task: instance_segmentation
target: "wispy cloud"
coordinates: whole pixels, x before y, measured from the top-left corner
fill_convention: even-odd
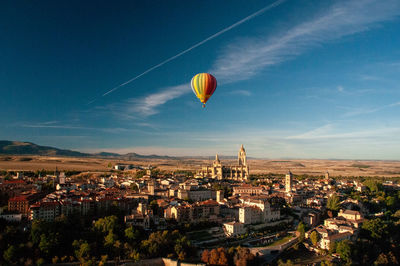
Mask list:
[[[267,67],[275,65],[291,59],[323,43],[368,30],[382,22],[393,19],[400,14],[400,2],[393,0],[382,1],[374,0],[353,0],[349,1],[341,1],[307,21],[296,25],[284,32],[271,36],[252,38],[244,38],[229,45],[216,60],[213,67],[210,71],[222,82],[234,82],[248,79],[257,74]],[[132,98],[120,103],[106,106],[119,117],[130,119],[147,117],[159,113],[158,107],[189,92],[190,85],[182,84],[176,86],[165,88],[141,98]],[[276,1],[271,5],[260,10],[217,33],[177,55],[179,56],[214,38],[275,6],[284,1]],[[105,95],[133,81],[154,69],[150,68],[138,76],[120,85],[104,94]],[[246,96],[252,95],[250,91],[238,90],[231,93]],[[176,58],[172,57],[161,63],[158,67]],[[337,91],[345,93],[344,87],[338,86]]]
[[[145,96],[141,98],[133,98],[129,99],[121,105],[126,113],[133,116],[137,114],[145,117],[156,114],[159,112],[157,108],[161,105],[166,103],[187,93],[191,92],[190,85],[188,84],[182,84],[176,86],[164,88],[155,93]]]
[[[143,72],[123,83],[109,90],[102,95],[103,97],[128,84],[134,81],[152,71],[185,54],[198,47],[231,30],[252,19],[279,5],[286,1],[284,0],[278,0],[266,6],[244,18],[225,28],[212,35],[177,54],[151,67]],[[96,101],[96,98],[87,103],[88,105]]]
[[[234,90],[229,93],[233,95],[247,96],[251,96],[253,94],[250,91],[246,90]]]
[[[36,128],[51,129],[55,129],[76,130],[98,131],[100,131],[110,133],[134,132],[137,132],[141,130],[135,129],[131,129],[119,127],[113,127],[107,128],[82,126],[78,125],[62,124],[48,124],[45,122],[32,123],[28,123],[22,122],[23,123],[18,123],[14,124],[14,126],[24,128]]]
[[[349,140],[354,139],[377,138],[377,137],[391,135],[395,134],[397,135],[400,131],[400,127],[382,127],[373,129],[369,128],[358,130],[353,130],[349,131],[349,130],[344,131],[339,128],[335,128],[332,124],[328,124],[321,127],[296,135],[286,137],[285,139],[292,140],[309,140],[313,141],[320,140],[324,140],[331,139],[329,140],[340,139]]]
[[[347,117],[351,117],[361,115],[374,113],[388,108],[392,108],[398,106],[400,106],[400,102],[395,102],[395,103],[384,105],[376,107],[364,107],[350,108],[351,110],[345,113],[344,116]]]
[[[325,42],[331,41],[346,36],[365,31],[381,22],[393,19],[400,14],[400,2],[396,0],[378,1],[380,0],[354,0],[350,1],[342,1],[333,5],[327,10],[312,19],[297,25],[285,32],[277,35],[250,39],[246,38],[229,45],[226,49],[216,61],[212,71],[218,78],[224,82],[232,82],[249,79],[267,67],[281,63],[305,52],[311,48],[318,46]]]

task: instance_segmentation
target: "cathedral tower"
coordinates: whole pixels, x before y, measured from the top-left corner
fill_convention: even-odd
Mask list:
[[[242,144],[240,149],[238,153],[238,162],[239,166],[247,166],[246,155],[246,154],[243,144]]]
[[[290,173],[290,169],[289,171],[286,175],[285,180],[285,191],[286,193],[290,193],[292,189],[292,180],[293,176],[291,172]]]

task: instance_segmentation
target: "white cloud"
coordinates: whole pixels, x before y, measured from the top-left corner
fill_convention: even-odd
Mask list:
[[[303,53],[311,48],[326,42],[367,30],[378,23],[392,19],[400,14],[400,2],[396,0],[378,1],[380,0],[353,0],[351,1],[342,1],[333,5],[327,10],[319,15],[307,21],[297,25],[282,33],[275,36],[271,36],[241,40],[229,45],[216,61],[214,66],[211,72],[223,82],[232,82],[249,79],[267,67],[281,63]]]
[[[395,103],[384,105],[379,106],[375,107],[365,107],[349,108],[347,109],[351,109],[351,110],[345,113],[344,116],[345,117],[350,117],[367,114],[374,113],[385,109],[390,108],[396,107],[400,105],[400,102],[395,102]]]
[[[218,78],[219,82],[232,82],[249,79],[267,67],[281,63],[303,53],[308,50],[325,42],[367,30],[378,23],[392,19],[400,14],[400,2],[396,0],[379,1],[375,0],[353,0],[351,1],[343,1],[333,5],[327,10],[312,19],[294,26],[285,32],[272,36],[242,39],[228,46],[224,52],[215,60],[214,67],[210,71]],[[134,98],[129,99],[123,103],[116,105],[112,104],[107,106],[116,116],[130,119],[150,116],[158,113],[158,107],[191,91],[189,84],[182,84],[176,86],[165,88],[157,92],[138,99]],[[238,90],[231,93],[239,95],[250,96],[251,91]],[[338,91],[344,92],[343,86],[338,86]],[[281,3],[281,1],[276,1],[270,8]]]
[[[141,98],[134,98],[128,99],[124,105],[126,107],[124,111],[134,116],[138,114],[145,117],[159,113],[158,112],[157,107],[166,103],[187,93],[191,92],[190,85],[188,84],[182,84],[176,86],[164,88],[157,92],[146,96]]]
[[[251,96],[253,94],[250,91],[246,90],[234,90],[229,93],[233,95],[247,96]]]
[[[352,140],[356,139],[360,140],[362,139],[377,138],[381,136],[389,136],[398,135],[400,132],[400,128],[396,127],[389,127],[371,128],[351,130],[344,130],[340,128],[336,127],[335,128],[332,124],[328,124],[306,132],[301,134],[286,137],[285,139],[292,140],[309,140],[313,141],[320,140],[336,140],[340,139],[347,140]]]
[[[190,47],[171,57],[151,67],[140,74],[121,84],[109,90],[102,95],[103,97],[128,84],[134,81],[152,71],[181,56],[202,45],[233,29],[250,20],[283,3],[286,0],[278,0],[274,2],[253,13],[246,17],[223,29],[203,40]],[[97,100],[94,99],[88,103],[88,105]]]

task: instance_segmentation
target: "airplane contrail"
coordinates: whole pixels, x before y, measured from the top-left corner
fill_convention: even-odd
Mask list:
[[[278,0],[271,4],[242,19],[228,27],[212,35],[196,44],[177,54],[148,69],[142,73],[123,83],[119,85],[104,93],[102,96],[103,97],[128,84],[136,80],[146,74],[183,55],[192,50],[217,37],[226,32],[244,23],[249,20],[253,19],[254,17],[258,16],[267,11],[281,4],[287,0]],[[95,99],[87,103],[89,104],[94,103]]]

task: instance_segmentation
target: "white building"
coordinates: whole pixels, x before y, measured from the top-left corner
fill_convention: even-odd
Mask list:
[[[241,200],[243,205],[239,210],[239,221],[245,224],[264,223],[280,219],[280,210],[278,209],[272,208],[268,200],[262,199],[256,199],[248,198],[250,199]]]
[[[59,216],[60,214],[60,204],[57,202],[40,202],[35,204],[31,205],[30,210],[31,208],[31,219],[34,220],[40,219],[41,220],[50,221],[54,221],[55,217]]]
[[[235,236],[244,234],[246,232],[244,226],[244,224],[240,222],[236,222],[235,221],[226,223],[223,224],[224,228],[225,235],[229,237],[231,236]]]

